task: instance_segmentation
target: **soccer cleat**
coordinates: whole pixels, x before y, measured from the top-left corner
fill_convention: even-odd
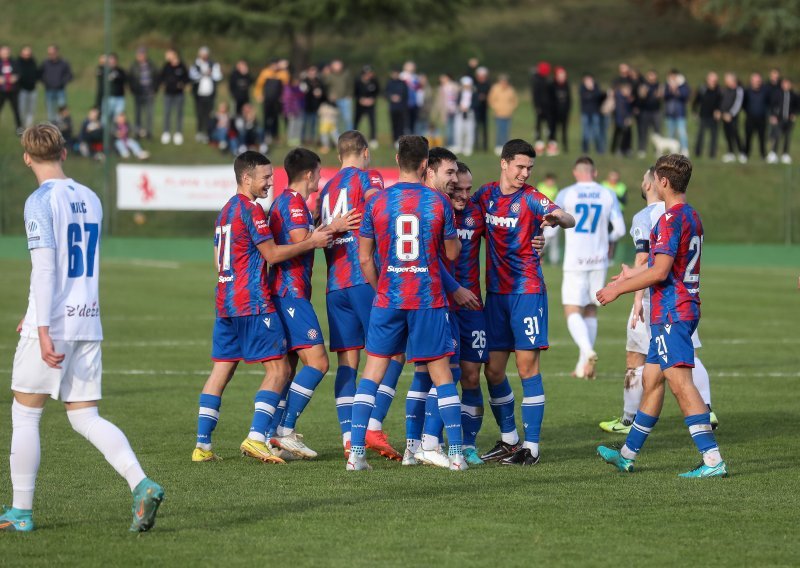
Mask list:
[[[257,441],[247,437],[242,443],[240,447],[242,455],[254,458],[265,463],[281,464],[285,464],[285,461],[273,453],[269,446],[264,442]]]
[[[493,449],[480,456],[480,459],[486,462],[504,459],[512,455],[519,447],[519,445],[514,445],[506,443],[501,440],[499,440],[496,444]]]
[[[32,520],[32,511],[24,511],[20,509],[4,507],[3,513],[0,517],[0,531],[11,532],[28,532],[34,530],[34,524]]]
[[[465,459],[468,465],[475,466],[484,464],[484,461],[480,457],[476,449],[477,448],[470,447],[468,448],[464,448],[463,453]]]
[[[165,496],[163,488],[151,479],[145,477],[136,487],[133,492],[133,503],[132,508],[133,520],[129,530],[133,532],[145,532],[151,529],[154,525],[157,512],[159,507]]]
[[[605,461],[610,464],[615,466],[620,472],[630,472],[634,471],[634,460],[630,460],[625,458],[621,455],[620,451],[614,448],[610,448],[605,446],[597,446],[597,454]]]
[[[222,461],[223,458],[215,454],[210,450],[205,450],[196,447],[193,451],[192,456],[192,462],[201,462]]]
[[[434,466],[449,469],[451,464],[449,457],[437,450],[425,450],[420,447],[414,455],[415,460],[421,464]]]
[[[297,457],[303,459],[311,459],[316,458],[318,454],[304,443],[301,435],[299,435],[293,432],[293,433],[283,436],[278,436],[271,438],[270,443],[274,446],[283,450],[290,452]]]
[[[419,465],[419,462],[415,459],[415,455],[408,447],[404,452],[401,464],[404,466],[412,466]]]
[[[724,461],[722,461],[715,466],[708,466],[704,463],[700,463],[696,468],[690,471],[680,474],[679,477],[684,478],[698,478],[721,477],[728,477],[728,473],[726,465]]]
[[[632,425],[632,423],[626,425],[620,418],[616,418],[611,420],[599,423],[599,427],[603,430],[610,433],[627,434],[629,433]]]
[[[366,430],[366,447],[391,460],[402,461],[402,455],[391,446],[387,438],[387,434],[381,430]]]
[[[448,457],[449,461],[449,469],[452,471],[464,471],[470,468],[467,463],[464,454],[455,454]]]
[[[714,411],[710,411],[710,422],[712,429],[712,430],[716,430],[719,426],[719,421]]]
[[[365,455],[357,455],[351,452],[348,458],[346,465],[346,471],[366,471],[373,469],[367,461]]]
[[[513,454],[506,458],[499,461],[500,465],[512,466],[510,465],[529,466],[533,466],[538,464],[540,460],[539,455],[535,456],[532,453],[529,448],[519,447]]]
[[[587,380],[596,380],[596,366],[598,359],[597,354],[593,351],[588,354],[585,364],[583,372],[583,378]]]
[[[346,460],[348,459],[350,455],[351,441],[348,440],[344,445],[344,456]]]

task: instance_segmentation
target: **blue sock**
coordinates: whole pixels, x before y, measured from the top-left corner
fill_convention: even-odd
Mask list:
[[[515,400],[514,395],[507,377],[505,377],[503,382],[496,385],[489,384],[488,387],[490,398],[490,405],[498,425],[502,434],[510,434],[516,432],[516,428],[514,412]]]
[[[367,378],[362,377],[358,385],[352,408],[351,439],[351,452],[355,455],[365,455],[365,438],[368,421],[375,404],[375,398],[378,388],[378,384]]]
[[[425,438],[430,436],[436,439],[435,447],[442,441],[442,434],[444,427],[444,422],[440,414],[438,402],[438,387],[432,387],[428,393],[425,406],[425,418],[423,432],[423,448],[429,450],[436,449],[433,447],[425,447]]]
[[[477,435],[481,428],[483,419],[484,403],[481,388],[469,389],[462,388],[461,418],[463,434],[463,445],[466,447],[475,447],[476,439]]]
[[[689,429],[693,441],[701,453],[704,454],[709,451],[718,450],[718,446],[711,426],[709,413],[702,413],[685,417],[685,423]]]
[[[267,431],[267,437],[270,438],[276,435],[277,429],[283,418],[287,403],[288,392],[291,384],[289,382],[284,388],[280,396],[280,399],[275,411],[271,422]]]
[[[457,389],[454,383],[447,383],[437,387],[438,403],[439,413],[444,423],[444,427],[447,434],[449,448],[448,455],[461,454],[463,443],[461,421],[461,402],[459,398]]]
[[[342,434],[347,436],[350,432],[353,398],[356,392],[356,386],[357,370],[347,366],[340,366],[337,370],[334,387],[334,394],[338,418]]]
[[[545,397],[541,373],[526,379],[522,379],[523,395],[522,408],[521,412],[524,426],[525,446],[529,448],[534,455],[538,455],[538,446],[545,405]]]
[[[636,414],[634,421],[625,443],[621,451],[622,456],[628,459],[635,459],[637,455],[640,451],[652,429],[658,421],[658,417],[651,416],[639,410]]]
[[[396,387],[403,369],[403,365],[395,360],[391,360],[389,366],[379,387],[376,397],[375,407],[370,418],[369,429],[374,430],[382,430],[382,423],[386,417],[396,392]]]
[[[264,390],[259,390],[255,397],[255,410],[251,425],[249,437],[255,440],[262,441],[266,441],[267,431],[272,420],[280,399],[280,394],[276,392]]]
[[[201,394],[199,398],[199,409],[197,431],[197,444],[211,446],[211,436],[217,424],[219,416],[219,411],[221,404],[221,397],[208,394]]]
[[[430,375],[426,372],[415,371],[407,396],[406,403],[406,437],[408,441],[417,441],[421,440],[425,420],[426,400],[430,389],[432,385]]]
[[[293,430],[299,416],[303,411],[309,402],[316,388],[324,377],[324,373],[312,367],[304,366],[297,374],[291,383],[287,399],[286,410],[282,420],[281,427],[289,430]]]

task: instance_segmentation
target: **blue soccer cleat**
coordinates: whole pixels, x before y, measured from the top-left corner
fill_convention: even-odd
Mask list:
[[[164,499],[164,489],[150,478],[146,478],[137,485],[133,492],[133,505],[132,507],[133,519],[130,529],[133,532],[144,532],[149,530],[154,526],[156,514],[161,503]]]
[[[5,507],[3,513],[0,517],[0,531],[15,532],[28,532],[34,530],[34,524],[32,520],[32,511]]]
[[[680,474],[679,477],[684,478],[698,478],[721,477],[727,477],[728,473],[726,465],[724,461],[722,461],[715,466],[708,466],[704,463],[699,464],[696,468],[690,471]]]
[[[597,446],[597,454],[606,462],[616,467],[620,472],[632,472],[634,469],[634,460],[627,459],[622,456],[619,450],[603,446]]]
[[[465,459],[469,466],[474,466],[481,465],[485,463],[480,457],[476,449],[472,447],[463,449],[463,455]]]

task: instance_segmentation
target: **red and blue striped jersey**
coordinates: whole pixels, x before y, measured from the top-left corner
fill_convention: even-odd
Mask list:
[[[700,262],[703,239],[703,229],[699,214],[689,204],[679,203],[670,208],[659,218],[650,235],[650,247],[648,265],[653,267],[656,254],[665,254],[674,257],[672,268],[666,279],[650,288],[651,324],[660,324],[696,320],[700,319]]]
[[[375,194],[367,203],[360,231],[361,236],[375,240],[380,262],[377,294],[373,306],[400,309],[420,309],[447,307],[440,269],[439,257],[444,257],[444,241],[457,238],[452,206],[447,198],[437,191],[419,183],[399,183]]]
[[[313,218],[302,195],[298,192],[286,189],[276,197],[270,208],[269,217],[269,227],[277,245],[283,245],[292,244],[290,232],[297,229],[313,230]],[[269,273],[268,283],[271,294],[281,297],[288,296],[310,300],[312,291],[311,280],[314,258],[313,250],[271,266]]]
[[[486,282],[487,292],[499,294],[537,294],[546,292],[538,254],[533,248],[531,240],[542,232],[541,225],[545,215],[559,209],[557,205],[533,187],[526,184],[513,194],[505,195],[501,192],[499,182],[492,182],[481,187],[472,198],[484,216],[487,243]]]
[[[480,256],[481,240],[485,231],[485,221],[480,209],[474,203],[468,202],[462,211],[454,211],[457,231],[462,247],[459,257],[455,263],[454,276],[459,285],[469,290],[482,301],[480,278]],[[450,304],[452,310],[464,309],[451,300]]]
[[[369,172],[353,167],[347,167],[340,170],[323,188],[319,198],[321,225],[326,226],[335,218],[353,210],[363,214],[365,203],[365,193],[371,188],[383,188],[383,179],[380,173],[376,171]],[[358,230],[336,234],[333,241],[325,250],[327,266],[327,292],[367,283],[358,260]]]
[[[214,243],[217,255],[218,281],[216,288],[216,317],[240,317],[274,312],[275,309],[271,302],[266,280],[266,262],[256,245],[273,238],[265,214],[260,204],[251,201],[242,194],[238,193],[227,202],[216,219]]]

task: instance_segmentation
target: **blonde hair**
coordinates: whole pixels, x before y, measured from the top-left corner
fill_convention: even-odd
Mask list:
[[[36,162],[55,162],[61,160],[62,153],[66,146],[66,143],[59,129],[51,123],[46,122],[29,127],[23,133],[21,139],[21,144],[27,154]]]

